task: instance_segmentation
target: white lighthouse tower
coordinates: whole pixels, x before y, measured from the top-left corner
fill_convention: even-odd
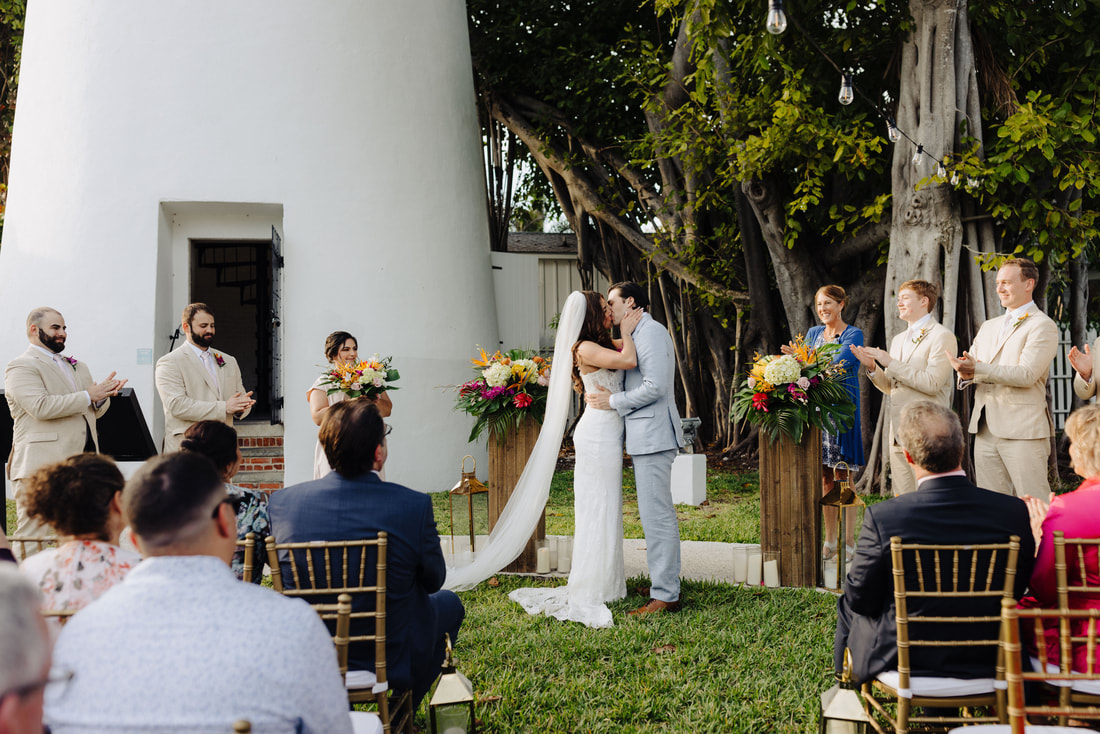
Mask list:
[[[5,363],[25,349],[24,317],[34,306],[54,306],[69,324],[68,353],[88,363],[97,381],[113,369],[131,382],[158,447],[163,433],[163,410],[154,388],[153,364],[170,349],[183,305],[201,300],[214,306],[218,327],[215,346],[239,357],[246,385],[262,399],[255,419],[284,426],[286,482],[310,479],[316,429],[310,418],[305,394],[324,364],[323,339],[337,328],[357,335],[361,355],[391,355],[402,376],[394,401],[388,477],[421,490],[445,489],[465,452],[469,421],[451,410],[453,394],[438,387],[465,381],[475,344],[494,345],[497,335],[477,120],[463,1],[452,0],[330,0],[305,4],[288,0],[30,0],[27,14],[6,216],[0,258],[0,361]]]

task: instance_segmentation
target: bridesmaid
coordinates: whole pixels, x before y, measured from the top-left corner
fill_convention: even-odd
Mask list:
[[[332,367],[338,367],[344,364],[357,364],[359,360],[356,338],[346,331],[335,331],[325,339],[325,357]],[[325,377],[322,373],[307,392],[307,396],[312,419],[316,425],[320,426],[325,413],[331,405],[347,399],[347,395],[339,390],[329,394],[325,386],[321,384]],[[331,470],[319,440],[316,445],[313,478],[318,479],[328,474]],[[375,401],[383,418],[389,417],[392,412],[392,402],[387,392],[383,392]]]
[[[820,288],[815,295],[815,311],[822,325],[810,328],[805,339],[807,344],[816,347],[829,343],[839,343],[842,347],[834,356],[834,363],[842,363],[846,371],[844,382],[848,393],[855,406],[855,419],[851,430],[838,434],[822,431],[823,496],[833,490],[835,480],[849,480],[865,464],[860,417],[860,397],[857,361],[851,350],[851,346],[864,346],[863,330],[844,322],[842,312],[848,301],[845,290],[838,285],[827,285]],[[823,557],[828,560],[836,556],[838,515],[835,508],[824,508],[825,536]],[[855,513],[850,509],[846,516],[846,558],[850,561],[854,552]],[[836,469],[840,462],[846,463],[851,469]],[[783,347],[781,351],[790,354],[790,347]]]

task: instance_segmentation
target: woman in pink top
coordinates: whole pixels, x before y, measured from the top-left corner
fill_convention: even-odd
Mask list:
[[[1076,490],[1053,498],[1049,506],[1041,500],[1027,496],[1037,548],[1036,562],[1030,581],[1030,596],[1021,600],[1020,607],[1058,608],[1053,532],[1061,531],[1067,539],[1100,537],[1100,405],[1090,404],[1072,413],[1065,424],[1065,434],[1071,442],[1069,449],[1072,468],[1084,480]],[[1089,548],[1084,559],[1088,584],[1100,584],[1100,566],[1095,548]],[[1100,609],[1100,594],[1072,594],[1069,601],[1071,609]],[[1049,630],[1047,637],[1048,654],[1053,665],[1059,661],[1056,630]],[[1074,670],[1086,671],[1087,653],[1083,645],[1074,650]],[[1077,562],[1069,562],[1067,571],[1070,586],[1081,583]],[[1083,624],[1072,633],[1083,634]]]
[[[141,559],[140,555],[118,547],[119,536],[125,525],[120,506],[120,496],[125,480],[112,460],[97,454],[83,453],[41,468],[31,476],[27,512],[54,527],[59,535],[59,547],[43,551],[27,559],[20,567],[38,586],[43,596],[45,610],[75,610],[86,606],[123,578]]]

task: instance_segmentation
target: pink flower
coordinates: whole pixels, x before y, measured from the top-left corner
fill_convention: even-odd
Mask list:
[[[381,388],[383,385],[383,381],[381,377],[375,377],[373,381],[373,385],[377,388]]]
[[[752,407],[759,411],[769,412],[767,405],[767,395],[763,393],[754,393],[752,400]]]
[[[747,386],[751,389],[755,387],[757,383],[757,381],[755,377],[750,376],[747,381]]]
[[[548,386],[549,382],[549,377],[545,373],[541,373],[537,379],[537,384],[544,387]]]
[[[798,379],[795,384],[803,390],[807,390],[810,386],[810,379],[804,376]]]
[[[527,393],[519,393],[514,396],[512,403],[515,407],[520,409],[528,407],[534,400]]]
[[[350,389],[355,390],[362,390],[362,385],[358,382],[354,382],[350,387]]]

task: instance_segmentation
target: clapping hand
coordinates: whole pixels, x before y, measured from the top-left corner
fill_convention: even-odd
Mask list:
[[[973,380],[975,372],[975,365],[979,361],[967,352],[963,351],[962,356],[957,358],[950,351],[944,350],[952,366],[961,380]]]
[[[109,376],[99,383],[93,383],[87,390],[92,403],[98,404],[107,398],[113,396],[117,396],[120,390],[124,387],[128,380],[121,380],[115,379],[116,372],[112,372]]]
[[[239,392],[226,401],[226,414],[236,414],[241,413],[248,408],[255,404],[255,400],[251,399],[252,391],[243,394]]]
[[[876,368],[876,363],[882,365],[884,368],[889,366],[893,360],[888,351],[879,348],[869,347],[851,346],[851,351],[865,368],[869,372],[874,372]]]
[[[1081,378],[1086,382],[1090,382],[1092,377],[1093,365],[1093,361],[1090,352],[1090,348],[1087,344],[1083,346],[1083,351],[1074,346],[1070,350],[1067,356],[1071,365]]]
[[[1042,535],[1042,525],[1046,517],[1049,510],[1049,504],[1042,500],[1028,495],[1021,497],[1027,505],[1029,514],[1030,523],[1035,541],[1037,547],[1041,541]]]

